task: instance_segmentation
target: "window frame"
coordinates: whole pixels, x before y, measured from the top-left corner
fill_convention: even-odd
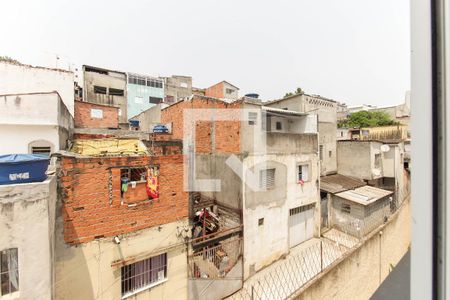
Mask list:
[[[1,251],[0,252],[0,297],[3,296],[12,294],[20,291],[20,283],[19,262],[19,253],[18,248],[8,248]],[[9,256],[8,253],[11,251],[15,251],[15,258],[17,262],[17,266],[16,266],[15,270],[17,281],[17,287],[18,288],[14,287],[15,290],[12,291],[12,284],[9,275],[9,263],[8,264],[8,269],[4,272],[2,268],[3,262],[3,256],[6,255],[9,262]],[[4,273],[8,275],[8,292],[4,293],[3,288],[3,282],[2,278]]]
[[[306,183],[311,181],[310,170],[310,164],[309,162],[307,163],[297,163],[296,172],[297,183],[301,182],[299,181],[302,180]],[[302,179],[304,178],[300,178],[300,172],[301,174],[302,172],[302,177],[305,172],[307,176],[306,180]],[[300,171],[300,167],[307,167],[306,172],[302,171],[301,173]]]
[[[283,125],[281,121],[275,121],[275,130],[280,131],[284,130],[283,129]]]
[[[260,189],[269,190],[275,189],[276,185],[276,168],[269,168],[265,169],[259,170],[259,187]],[[267,175],[273,172],[273,180],[271,181],[272,183],[269,187],[268,183],[269,181]],[[264,177],[265,175],[265,179],[263,179]],[[265,183],[265,185],[262,184]]]
[[[127,298],[154,287],[168,281],[168,253],[166,252],[123,266],[122,266],[120,270],[121,286],[121,299]],[[130,272],[132,269],[136,273],[137,266],[142,267],[143,271],[139,274],[134,274],[124,278],[124,272]],[[152,270],[152,260],[161,259],[162,257],[162,261],[158,262],[162,265],[156,267]],[[136,287],[136,282],[132,282],[133,277],[139,280],[143,279],[144,283],[142,286]],[[164,278],[158,280],[159,272],[164,271]],[[124,288],[127,281],[130,281],[128,289]],[[157,280],[152,282],[153,276],[156,276]],[[139,276],[143,276],[144,277],[139,279]],[[133,283],[135,287],[131,287]]]

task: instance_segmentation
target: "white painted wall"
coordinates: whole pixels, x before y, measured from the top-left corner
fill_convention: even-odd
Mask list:
[[[76,246],[70,246],[63,241],[62,220],[58,219],[56,254],[56,268],[55,299],[92,299],[105,300],[121,298],[121,266],[111,266],[112,263],[118,260],[139,257],[143,259],[166,252],[168,261],[167,276],[167,281],[126,299],[188,299],[187,257],[186,246],[183,239],[177,236],[177,227],[185,227],[188,223],[187,219],[162,225],[147,229],[134,232],[122,237],[120,244],[113,243],[113,238],[105,238]]]
[[[55,214],[56,192],[56,181],[53,176],[45,181],[38,183],[7,185],[0,185],[0,250],[12,248],[18,248],[19,279],[19,291],[9,295],[11,299],[53,299],[53,291],[52,287],[53,279],[53,255]]]
[[[4,62],[0,62],[0,95],[9,94],[25,93],[48,92],[57,91],[73,117],[74,114],[74,73],[69,71],[22,65],[17,65]]]
[[[261,199],[261,204],[256,206],[249,207],[248,191],[251,193],[248,186],[244,185],[243,200],[244,248],[244,280],[250,276],[250,265],[255,264],[255,270],[257,271],[265,266],[270,264],[285,254],[289,253],[289,229],[288,222],[289,210],[296,207],[313,203],[317,203],[315,210],[315,236],[320,232],[320,207],[318,186],[316,182],[319,176],[318,161],[317,154],[312,154],[298,154],[294,155],[290,154],[284,155],[249,156],[245,158],[243,164],[250,169],[254,166],[265,161],[277,162],[285,166],[286,174],[282,174],[276,169],[276,176],[285,176],[286,188],[285,199],[279,199],[285,196],[283,193],[279,193],[279,197],[272,199]],[[309,164],[309,180],[303,186],[297,183],[297,165],[300,164]],[[259,226],[257,220],[264,217],[264,226]]]
[[[53,151],[64,150],[66,147],[66,141],[73,126],[73,120],[65,105],[61,101],[57,93],[47,93],[45,94],[31,94],[7,96],[0,96],[0,135],[6,142],[0,148],[0,154],[21,153],[29,153],[29,143],[38,140],[44,140],[50,143]]]

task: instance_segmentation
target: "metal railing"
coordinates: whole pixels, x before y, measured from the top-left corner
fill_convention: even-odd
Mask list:
[[[211,247],[205,247],[202,249],[197,251],[193,254],[188,256],[189,268],[189,278],[202,278],[206,279],[217,278],[223,278],[235,266],[242,254],[242,237],[232,237],[220,242],[216,245]]]

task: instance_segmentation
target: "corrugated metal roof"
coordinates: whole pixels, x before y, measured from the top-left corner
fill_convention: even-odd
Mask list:
[[[323,191],[328,192],[333,194],[356,188],[361,187],[366,185],[366,183],[358,179],[346,176],[339,174],[330,175],[321,177],[320,182],[320,189]]]
[[[140,155],[149,155],[146,147],[140,140],[136,139],[121,139],[111,138],[109,139],[91,139],[75,140],[73,145],[71,148],[71,152],[86,156],[115,156]]]
[[[372,203],[394,193],[393,192],[386,190],[370,186],[364,186],[354,189],[355,190],[350,190],[336,194],[338,197],[358,203],[363,205],[367,205]]]

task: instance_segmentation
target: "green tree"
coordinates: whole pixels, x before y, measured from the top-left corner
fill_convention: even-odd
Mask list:
[[[348,119],[338,124],[339,127],[357,128],[364,127],[387,126],[390,125],[396,125],[400,123],[392,120],[390,116],[386,113],[381,111],[358,111],[360,112],[352,113],[348,118]]]
[[[289,97],[291,96],[301,94],[299,95],[304,94],[304,91],[299,87],[293,92],[289,92],[284,95],[284,98]]]

